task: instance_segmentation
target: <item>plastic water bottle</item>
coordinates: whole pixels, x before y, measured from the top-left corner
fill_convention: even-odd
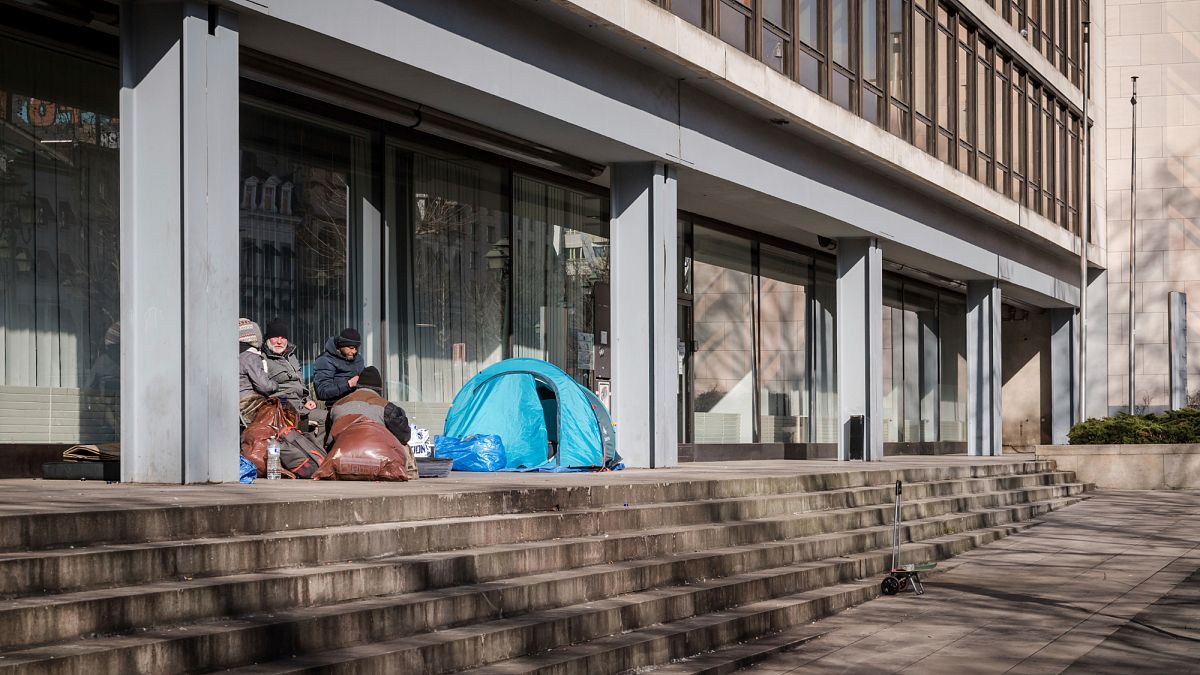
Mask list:
[[[281,478],[280,465],[280,448],[279,443],[276,437],[271,437],[268,441],[267,447],[266,468],[266,479],[272,480]]]

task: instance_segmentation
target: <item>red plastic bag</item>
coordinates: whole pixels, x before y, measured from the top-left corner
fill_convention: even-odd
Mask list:
[[[241,443],[241,454],[254,464],[259,477],[266,477],[266,464],[267,444],[270,438],[279,434],[285,429],[295,427],[298,422],[297,412],[278,398],[269,398],[258,408],[253,421],[242,434]]]
[[[385,426],[362,415],[353,414],[338,418],[330,430],[332,441],[328,454],[314,475],[313,479],[352,480],[378,480],[405,481],[417,479],[418,473],[415,461],[411,453]]]

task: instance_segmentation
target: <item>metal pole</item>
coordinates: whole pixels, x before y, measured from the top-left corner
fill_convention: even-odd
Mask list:
[[[1088,104],[1090,77],[1090,21],[1085,17],[1082,23],[1082,34],[1084,66],[1081,140],[1083,153],[1081,172],[1084,183],[1084,193],[1083,208],[1080,214],[1080,284],[1079,291],[1077,388],[1075,421],[1080,423],[1086,420],[1086,361],[1087,357],[1086,324],[1088,278],[1087,247],[1091,230],[1091,213],[1090,130]]]
[[[1130,196],[1129,259],[1128,275],[1129,279],[1128,308],[1128,379],[1129,395],[1128,400],[1129,414],[1134,414],[1136,393],[1135,384],[1135,339],[1136,335],[1135,326],[1136,251],[1136,156],[1137,112],[1136,83],[1139,76],[1132,76],[1132,94],[1131,101],[1132,113],[1131,122],[1132,132]]]

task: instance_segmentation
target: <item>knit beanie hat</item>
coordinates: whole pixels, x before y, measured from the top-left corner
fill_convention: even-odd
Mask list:
[[[357,347],[361,345],[361,337],[359,331],[353,328],[345,328],[335,339],[335,345],[338,347],[352,346]]]
[[[262,332],[258,324],[246,318],[239,318],[239,342],[247,343],[255,347],[260,347],[262,343]]]
[[[268,340],[274,337],[282,337],[289,340],[287,323],[278,317],[268,322],[263,337],[264,340]]]
[[[367,366],[360,374],[358,384],[361,387],[368,387],[381,390],[383,385],[381,375],[377,368],[373,366]]]

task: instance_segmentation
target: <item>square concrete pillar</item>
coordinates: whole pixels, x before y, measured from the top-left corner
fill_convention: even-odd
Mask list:
[[[1077,420],[1078,402],[1077,371],[1078,349],[1078,312],[1072,308],[1057,308],[1050,311],[1051,349],[1050,369],[1051,391],[1051,424],[1052,444],[1068,444],[1068,432]]]
[[[235,15],[198,1],[133,2],[121,5],[121,276],[122,366],[121,399],[122,480],[134,482],[190,483],[237,480],[238,472],[237,371],[238,265],[238,39]]]
[[[1000,339],[1002,298],[998,281],[969,281],[967,285],[967,437],[968,455],[988,456],[1001,454],[1002,440],[1002,395],[1001,344]]]
[[[612,416],[616,426],[617,448],[628,466],[655,468],[675,465],[678,461],[677,392],[678,347],[677,342],[677,235],[676,180],[674,168],[660,163],[647,162],[611,165],[611,302]]]
[[[1109,386],[1108,351],[1109,347],[1108,290],[1108,275],[1105,270],[1090,270],[1087,297],[1086,325],[1082,328],[1087,345],[1083,379],[1085,384],[1084,399],[1081,405],[1084,418],[1101,418],[1110,415],[1108,395]]]
[[[838,460],[850,459],[851,424],[854,416],[864,416],[863,460],[874,461],[883,460],[882,403],[882,254],[876,238],[849,238],[837,240],[837,371],[840,432],[838,442]]]

